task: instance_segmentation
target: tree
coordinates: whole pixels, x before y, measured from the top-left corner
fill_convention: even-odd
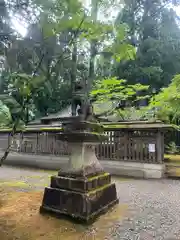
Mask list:
[[[1,128],[4,127],[10,126],[12,123],[12,118],[11,113],[9,108],[4,104],[2,103],[4,102],[0,101],[0,126]]]
[[[0,95],[0,98],[4,105],[6,106],[6,117],[10,123],[9,126],[12,130],[10,134],[12,138],[13,138],[18,128],[19,127],[23,127],[22,124],[24,125],[28,120],[29,116],[29,112],[30,106],[34,103],[32,102],[33,96],[43,83],[44,81],[43,77],[38,76],[38,77],[33,76],[31,75],[15,73],[11,75],[11,84],[9,89],[9,93],[7,94]],[[0,161],[0,165],[3,165],[2,164],[7,157],[11,149],[11,144],[10,142]],[[15,100],[14,96],[15,96],[18,95],[18,101]],[[7,109],[8,107],[9,111],[8,113]],[[9,120],[12,119],[12,121]]]
[[[97,82],[96,83],[93,90],[91,92],[91,96],[94,101],[94,104],[101,103],[107,103],[107,109],[100,109],[98,115],[98,116],[102,115],[106,115],[106,116],[114,114],[119,116],[124,119],[123,115],[124,115],[125,111],[124,111],[128,106],[128,102],[130,102],[130,106],[136,106],[137,103],[140,99],[149,98],[149,96],[144,94],[146,93],[149,87],[141,84],[128,85],[126,80],[120,80],[114,77],[107,79],[102,79]],[[137,94],[143,91],[144,93],[142,96]]]
[[[151,87],[160,88],[168,82],[172,75],[179,70],[179,37],[180,33],[174,12],[167,9],[165,5],[171,1],[150,1],[144,0],[138,1],[126,0],[123,10],[121,8],[121,1],[100,0],[92,0],[92,11],[88,11],[81,1],[69,0],[55,1],[52,6],[52,1],[32,0],[24,6],[22,1],[18,13],[21,18],[25,18],[28,23],[28,31],[26,37],[14,38],[6,52],[6,66],[1,75],[1,84],[0,93],[6,98],[1,100],[10,110],[14,127],[17,118],[27,124],[31,118],[29,109],[33,109],[34,116],[42,116],[59,111],[68,104],[72,102],[71,89],[72,83],[79,81],[84,81],[88,82],[86,101],[88,101],[88,94],[93,86],[91,94],[98,104],[99,101],[110,104],[105,114],[120,112],[121,118],[127,109],[119,111],[119,104],[130,102],[131,107],[136,108],[140,99],[148,99],[151,94]],[[121,9],[116,21],[103,21],[98,17],[100,12],[108,16],[110,6]],[[18,9],[8,1],[9,9]],[[143,85],[151,85],[149,88]],[[17,126],[15,126],[13,132],[15,132]]]
[[[64,63],[64,57],[68,63],[67,67],[62,66],[62,72],[65,72],[65,76],[70,76],[70,81],[72,82],[79,81],[88,79],[88,83],[92,82],[96,76],[96,70],[94,65],[99,56],[103,57],[104,53],[109,55],[109,59],[123,57],[129,52],[130,58],[135,52],[131,45],[121,43],[124,35],[124,26],[114,29],[112,23],[104,23],[97,19],[97,16],[100,6],[99,1],[92,1],[93,11],[88,14],[81,4],[77,2],[65,2],[63,6],[55,4],[55,8],[51,7],[51,11],[49,11],[48,3],[42,7],[43,11],[46,12],[44,18],[42,13],[41,21],[44,37],[44,38],[49,39],[54,36],[59,39],[59,44],[62,50],[62,52],[59,57],[53,58],[53,66],[47,77],[52,79],[52,73],[58,76],[53,70],[59,68],[59,65]],[[81,47],[82,44],[90,44],[90,57],[87,55],[88,51],[85,46],[83,50]],[[109,45],[105,44],[109,39],[116,40],[116,43]],[[61,75],[61,80],[65,77]],[[53,20],[51,17],[54,12]],[[98,48],[102,51],[97,51]],[[46,66],[45,69],[49,69]],[[81,58],[83,58],[83,62]]]
[[[7,43],[10,38],[11,32],[11,30],[9,22],[10,20],[6,5],[5,1],[3,0],[0,3],[0,30],[1,28],[0,33],[0,54],[3,55],[4,55],[4,48],[5,48]]]
[[[180,107],[179,109],[180,101],[180,73],[173,78],[171,83],[166,87],[161,89],[161,90],[158,94],[151,98],[150,104],[149,104],[148,108],[150,109],[154,109],[157,118],[162,120],[168,123],[171,123],[176,125],[178,118],[179,120],[180,112]]]
[[[148,84],[152,86],[151,90],[154,88],[159,89],[163,86],[167,86],[174,75],[178,73],[180,65],[179,54],[180,32],[177,15],[174,10],[168,8],[169,4],[175,4],[175,1],[148,1],[146,0],[140,1],[126,0],[124,9],[118,15],[116,23],[118,24],[124,22],[129,26],[128,37],[128,41],[132,43],[136,47],[137,53],[135,61],[120,62],[115,66],[114,71],[115,76],[127,79],[130,84],[140,82],[144,84]],[[142,15],[138,13],[142,11]]]

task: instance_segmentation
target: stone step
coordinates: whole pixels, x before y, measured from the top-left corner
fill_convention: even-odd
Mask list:
[[[83,193],[75,191],[56,188],[46,187],[44,191],[44,195],[42,205],[40,208],[40,213],[53,213],[58,216],[65,215],[82,222],[87,223],[95,220],[97,216],[98,216],[119,202],[117,195],[116,188],[114,183],[111,183],[104,186],[93,191],[87,193]]]
[[[109,173],[105,173],[105,172],[91,178],[83,179],[72,178],[61,176],[52,176],[51,179],[51,188],[70,189],[68,190],[83,192],[83,193],[94,190],[105,185],[106,185],[110,184],[111,180],[111,176]]]

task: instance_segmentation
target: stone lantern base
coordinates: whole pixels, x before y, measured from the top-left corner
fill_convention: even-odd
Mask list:
[[[83,222],[89,222],[94,220],[100,214],[108,210],[109,208],[118,203],[115,184],[112,184],[110,174],[106,173],[103,173],[87,179],[88,180],[83,180],[61,176],[53,176],[51,179],[51,187],[45,188],[44,196],[42,205],[40,209],[41,213],[46,212],[53,212],[57,214],[64,214]]]
[[[104,135],[92,133],[92,128],[88,133],[87,129],[87,124],[80,122],[72,130],[73,125],[71,121],[71,131],[67,131],[59,135],[59,139],[68,141],[71,150],[71,154],[67,166],[59,171],[58,176],[51,176],[51,183],[50,187],[45,188],[43,200],[40,210],[41,213],[46,212],[51,212],[62,215],[63,214],[84,222],[91,222],[101,213],[107,210],[114,205],[118,203],[118,201],[115,184],[111,183],[111,177],[109,173],[105,173],[95,154],[95,146],[99,141],[99,137],[103,138]],[[66,127],[70,125],[67,124]],[[90,126],[89,122],[88,126]]]

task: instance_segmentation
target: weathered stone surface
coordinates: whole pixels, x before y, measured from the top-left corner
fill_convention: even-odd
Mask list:
[[[58,172],[58,176],[63,176],[73,178],[80,178],[84,179],[88,177],[91,177],[96,176],[100,174],[103,174],[104,172],[104,171],[101,167],[97,166],[95,165],[97,164],[93,164],[90,166],[86,166],[79,169],[72,169],[70,168],[68,172],[68,170],[66,171],[61,170]]]
[[[69,190],[60,189],[54,188],[45,188],[43,203],[40,209],[41,213],[44,212],[52,212],[58,214],[64,214],[85,222],[91,221],[97,217],[101,213],[107,210],[112,206],[118,203],[117,195],[116,190],[115,184],[108,184],[103,187],[87,193],[82,193]]]
[[[60,176],[64,176],[74,178],[84,178],[97,175],[103,173],[104,173],[104,171],[101,165],[96,156],[95,152],[95,148],[93,144],[91,143],[80,143],[82,142],[72,143],[73,142],[69,143],[69,146],[71,150],[71,154],[69,158],[69,161],[66,166],[59,171],[58,175]]]
[[[81,121],[79,117],[71,117],[73,118],[68,118],[64,123],[63,121],[62,127],[63,125],[64,132],[70,132],[70,133],[74,131],[79,132],[81,132],[82,133],[83,131],[88,132],[86,131],[91,132],[103,132],[103,126],[98,123],[83,121]]]
[[[71,178],[66,177],[62,176],[52,176],[51,179],[51,188],[57,188],[66,189],[83,192],[91,191],[108,184],[110,184],[111,180],[111,177],[109,173],[104,173],[94,177],[85,179]]]

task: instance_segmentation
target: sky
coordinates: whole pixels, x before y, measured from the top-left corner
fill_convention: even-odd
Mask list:
[[[22,37],[25,37],[27,32],[27,27],[28,27],[26,23],[23,23],[19,21],[14,17],[13,16],[11,21],[13,26],[13,27],[18,33],[22,35]]]
[[[27,27],[28,27],[26,23],[21,21],[19,21],[14,17],[12,17],[12,24],[14,28],[18,33],[22,35],[23,38],[26,34],[27,32]],[[175,9],[177,13],[177,14],[180,18],[180,6],[178,7],[175,8]]]

